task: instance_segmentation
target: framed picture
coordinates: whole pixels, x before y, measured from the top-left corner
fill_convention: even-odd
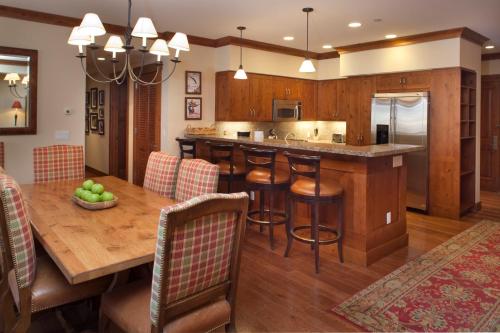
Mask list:
[[[104,119],[104,108],[99,108],[98,115],[98,119]]]
[[[95,131],[99,130],[98,129],[98,114],[96,113],[91,113],[90,116],[90,130]]]
[[[87,91],[86,93],[85,102],[85,106],[88,107],[90,102],[90,92]]]
[[[99,90],[98,96],[98,100],[99,106],[103,106],[105,103],[105,94],[104,90]]]
[[[85,134],[87,134],[88,136],[89,132],[89,117],[87,114],[85,117]]]
[[[98,100],[97,102],[98,96],[98,89],[96,88],[91,88],[90,91],[90,107],[93,109],[97,108],[97,106]]]
[[[185,120],[201,120],[202,118],[202,98],[200,97],[186,97],[185,100]]]
[[[90,111],[91,110],[87,107],[86,106],[85,113],[86,118],[89,118]]]
[[[201,95],[202,93],[202,74],[201,72],[193,71],[186,71],[185,74],[185,94]]]
[[[104,123],[104,119],[99,119],[98,122],[98,134],[100,135],[104,135],[105,133]]]

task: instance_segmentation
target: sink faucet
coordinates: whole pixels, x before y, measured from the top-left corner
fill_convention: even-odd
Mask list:
[[[288,138],[291,136],[293,136],[293,140],[294,138],[295,140],[296,136],[293,132],[289,132],[285,137],[285,140],[288,145]]]

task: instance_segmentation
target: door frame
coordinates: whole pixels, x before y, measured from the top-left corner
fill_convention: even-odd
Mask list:
[[[113,112],[113,102],[111,98],[114,95],[110,92],[114,89],[122,90],[119,94],[125,92],[125,109],[124,107],[126,113],[125,118],[125,157],[125,180],[128,180],[128,159],[129,151],[128,153],[129,145],[129,79],[127,78],[123,84],[118,86],[118,85],[111,83],[109,85],[109,104],[109,149],[109,174],[112,175],[111,161],[114,161],[116,156],[119,154],[118,147],[119,143],[115,144],[113,140],[118,129],[119,122],[117,117],[114,116],[118,114]]]

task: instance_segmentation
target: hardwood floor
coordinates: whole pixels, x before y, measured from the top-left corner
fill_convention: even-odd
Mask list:
[[[285,233],[282,227],[275,228],[277,243],[275,252],[270,250],[266,231],[260,234],[256,225],[247,229],[245,246],[242,259],[237,306],[237,327],[239,332],[334,331],[356,331],[355,327],[333,314],[330,310],[343,301],[404,264],[410,260],[419,256],[483,219],[500,220],[500,193],[482,192],[482,210],[468,215],[461,220],[431,217],[411,212],[407,213],[409,240],[409,246],[399,250],[366,268],[344,263],[339,263],[335,246],[323,247],[321,253],[321,271],[319,275],[315,274],[313,254],[305,244],[295,242],[289,258],[282,257],[285,246]]]

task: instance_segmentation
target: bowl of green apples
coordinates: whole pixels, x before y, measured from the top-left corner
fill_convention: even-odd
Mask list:
[[[117,205],[118,199],[113,193],[106,191],[102,184],[96,183],[93,180],[89,179],[83,182],[81,187],[76,188],[72,198],[73,202],[82,207],[89,210],[100,210],[104,209],[111,208]]]

